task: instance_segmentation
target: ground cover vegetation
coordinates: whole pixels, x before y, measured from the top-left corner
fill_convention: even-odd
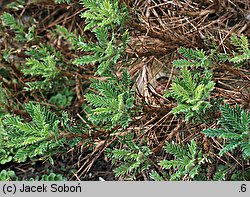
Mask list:
[[[250,2],[246,0],[192,0],[180,0],[172,1],[154,0],[148,1],[132,0],[33,0],[19,0],[15,1],[3,0],[0,5],[0,180],[44,180],[48,181],[71,180],[129,180],[152,181],[231,181],[250,180],[250,49],[249,45],[250,33]]]

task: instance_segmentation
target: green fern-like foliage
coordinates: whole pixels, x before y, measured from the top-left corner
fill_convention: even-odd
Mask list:
[[[117,177],[121,177],[128,180],[135,180],[137,175],[141,173],[143,171],[149,169],[149,168],[152,164],[149,158],[152,153],[149,147],[148,146],[144,146],[142,145],[138,142],[133,141],[134,137],[134,135],[130,133],[130,134],[125,135],[125,136],[122,140],[122,137],[119,137],[120,141],[124,146],[124,148],[120,149],[109,149],[111,148],[106,149],[107,157],[111,159],[113,164],[118,164],[118,167],[114,169],[115,175]]]
[[[81,45],[82,44],[84,43],[84,39],[82,37],[78,36],[75,34],[71,32],[66,28],[62,26],[58,25],[56,27],[56,33],[57,33],[64,38],[64,39],[68,41],[71,46],[70,45],[70,49],[75,50],[77,50]]]
[[[225,165],[219,165],[218,164],[217,169],[213,177],[213,181],[224,181],[226,177],[227,172],[229,171],[229,167]]]
[[[12,55],[13,51],[13,49],[4,49],[3,52],[3,58],[5,61],[10,63],[10,56]]]
[[[151,172],[150,173],[150,179],[154,180],[155,181],[164,181],[164,179],[161,175],[160,176],[158,172],[154,171],[153,171]]]
[[[88,52],[88,54],[74,60],[72,64],[79,65],[85,65],[92,63],[97,65],[97,69],[94,75],[101,75],[107,77],[107,81],[93,80],[91,86],[95,91],[95,93],[89,93],[86,95],[86,99],[93,108],[89,114],[89,118],[92,122],[101,126],[105,126],[106,129],[110,129],[120,124],[124,129],[131,120],[130,116],[131,112],[130,111],[133,106],[134,97],[131,90],[131,81],[128,73],[125,69],[123,73],[122,80],[118,80],[116,76],[116,65],[117,63],[125,53],[125,49],[129,39],[128,32],[121,28],[124,26],[127,13],[127,11],[123,3],[120,8],[118,1],[110,0],[92,1],[94,0],[83,0],[81,1],[88,10],[80,15],[85,18],[87,23],[85,30],[91,30],[94,34],[96,38],[95,42],[90,41],[86,42],[83,38],[78,37],[78,40],[82,40],[76,44],[72,34],[68,32],[64,29],[59,27],[59,32],[73,44],[71,45],[84,52]]]
[[[85,65],[90,63],[94,63],[99,64],[95,75],[104,75],[111,74],[115,71],[114,66],[120,58],[124,55],[126,46],[129,40],[128,32],[121,28],[125,25],[125,21],[127,17],[127,12],[126,8],[123,4],[119,8],[119,1],[113,0],[103,0],[99,1],[89,0],[83,0],[81,1],[88,10],[82,13],[81,16],[85,18],[87,23],[85,30],[91,29],[95,36],[98,42],[86,42],[82,41],[77,44],[79,50],[89,52],[89,55],[85,55],[81,58],[77,58],[72,62],[76,65]],[[64,31],[64,35],[68,35],[61,27],[61,32]],[[118,42],[118,40],[122,40],[122,42]]]
[[[113,66],[117,63],[118,59],[124,54],[126,45],[127,44],[129,39],[128,34],[127,32],[124,33],[122,39],[123,42],[120,44],[118,44],[115,37],[113,32],[111,38],[109,35],[108,29],[101,27],[102,28],[97,28],[93,31],[98,41],[97,43],[91,43],[93,42],[86,43],[82,42],[78,43],[79,47],[78,48],[82,51],[88,51],[92,54],[91,55],[87,55],[80,58],[75,59],[73,63],[77,65],[84,65],[90,63],[98,63],[98,68],[95,74],[96,75],[102,75],[106,72],[112,72],[112,70]]]
[[[28,28],[26,28],[20,20],[15,19],[15,17],[9,13],[5,12],[2,16],[1,18],[4,26],[8,27],[12,30],[13,30],[16,36],[15,39],[19,42],[29,42],[35,39],[36,38],[35,33],[35,27],[34,25]]]
[[[84,37],[78,36],[73,33],[68,31],[65,27],[57,26],[56,32],[60,34],[64,39],[68,41],[72,50],[79,50],[83,52],[88,52],[88,55],[83,55],[82,57],[76,58],[72,63],[78,66],[81,65],[86,65],[90,63],[97,64],[98,66],[95,75],[103,75],[112,74],[115,69],[114,65],[116,64],[119,58],[121,58],[125,51],[125,48],[128,41],[128,33],[124,32],[122,39],[122,43],[117,43],[114,33],[110,33],[107,28],[101,27],[103,28],[95,28],[93,31],[94,35],[96,36],[97,42],[86,42]],[[108,36],[111,34],[113,36]]]
[[[174,60],[173,63],[174,66],[181,68],[193,67],[196,68],[200,67],[207,68],[211,65],[212,61],[210,56],[207,56],[203,50],[188,49],[188,48],[181,47],[178,51],[182,56],[186,58],[187,59],[182,59]]]
[[[174,155],[176,159],[172,160],[164,160],[160,161],[159,165],[163,167],[164,169],[168,169],[171,170],[170,180],[181,180],[185,175],[186,179],[188,177],[194,179],[196,175],[198,175],[202,169],[201,166],[203,163],[207,162],[207,158],[206,155],[203,155],[202,151],[197,145],[194,140],[190,140],[192,142],[185,147],[181,147],[176,145],[175,144],[166,142],[166,144],[164,148],[166,152]],[[158,177],[155,172],[151,178]]]
[[[233,167],[229,165],[223,165],[221,164],[216,167],[216,171],[213,177],[213,181],[225,181],[226,179],[232,181],[246,181],[250,180],[250,169],[245,169],[241,170],[233,171],[233,175],[231,172],[232,172],[231,168]]]
[[[10,99],[7,93],[7,91],[6,89],[2,87],[2,83],[0,83],[0,164],[3,165],[11,161],[13,157],[10,155],[10,151],[3,146],[5,142],[6,135],[5,133],[5,129],[4,125],[3,120],[6,115],[8,115],[7,109],[10,105]]]
[[[245,159],[249,159],[250,157],[250,113],[244,110],[238,105],[235,106],[235,108],[231,108],[228,104],[223,105],[225,106],[221,106],[221,117],[218,122],[222,127],[223,128],[212,129],[208,129],[201,131],[204,133],[208,136],[213,137],[217,137],[225,139],[227,143],[225,147],[221,149],[220,153],[218,154],[221,156],[225,154],[226,152],[231,151],[231,152],[235,150],[236,148],[240,148],[242,152],[244,160]]]
[[[5,12],[2,16],[3,23],[5,26],[9,26],[14,32],[15,30],[16,35],[16,39],[20,41],[26,41],[25,36],[25,28],[23,24],[18,20],[15,19],[13,15],[10,14]]]
[[[181,76],[174,79],[169,92],[166,92],[165,96],[174,98],[178,101],[177,107],[173,108],[172,112],[175,114],[184,114],[187,122],[193,117],[199,118],[203,114],[211,107],[209,100],[210,93],[214,88],[215,83],[212,80],[212,73],[208,69],[212,64],[215,58],[214,57],[216,52],[213,49],[210,54],[211,55],[206,55],[205,51],[201,50],[190,49],[181,47],[178,52],[186,59],[180,59],[173,61],[173,65],[178,68],[180,68]]]
[[[205,113],[207,109],[211,107],[209,100],[210,93],[214,88],[215,84],[212,80],[212,74],[208,69],[213,65],[222,62],[230,61],[234,63],[238,66],[248,63],[250,58],[250,52],[248,40],[246,36],[241,36],[239,39],[234,33],[231,39],[233,45],[237,48],[238,52],[234,52],[233,58],[226,54],[219,53],[217,49],[212,49],[208,56],[203,50],[191,49],[181,47],[178,52],[186,59],[180,59],[173,61],[173,65],[181,70],[181,78],[176,78],[173,82],[169,92],[166,92],[165,97],[172,97],[177,100],[178,104],[172,111],[175,114],[184,114],[187,122],[194,116],[199,118],[199,116]]]
[[[235,66],[240,66],[249,63],[250,55],[249,42],[247,36],[243,35],[239,37],[235,34],[234,33],[231,37],[231,43],[236,47],[237,51],[234,51],[232,57],[230,57],[230,55],[223,53],[219,53],[218,48],[219,47],[216,47],[209,52],[208,56],[205,51],[201,50],[184,48],[185,47],[181,47],[178,51],[185,59],[178,59],[174,61],[173,60],[173,65],[180,68],[190,67],[197,68],[199,67],[204,68],[208,68],[214,64],[214,63],[223,62],[229,61],[235,63]]]
[[[36,59],[32,58],[27,59],[26,64],[26,68],[22,70],[24,74],[28,75],[28,74],[32,75],[36,75],[38,76],[40,75],[45,78],[44,84],[45,84],[50,80],[56,77],[58,73],[58,71],[56,67],[56,64],[55,57],[51,55],[44,58],[41,58],[40,61]],[[42,88],[42,84],[38,85],[37,81],[36,84],[36,85],[29,83],[30,86],[37,89],[40,88]],[[52,88],[51,86],[50,88]]]
[[[115,0],[101,0],[97,1],[93,0],[81,0],[80,2],[84,4],[84,6],[88,8],[88,10],[82,13],[81,16],[86,19],[86,20],[88,24],[85,28],[85,30],[87,30],[94,27],[108,28],[108,29],[123,25],[127,17],[127,12],[126,7],[122,4],[120,8],[119,5],[119,1]]]
[[[181,78],[177,77],[173,82],[170,89],[171,90],[169,97],[170,95],[174,98],[177,99],[178,103],[177,107],[173,108],[172,113],[177,114],[184,113],[185,115],[186,120],[189,121],[191,117],[197,116],[201,113],[204,113],[211,105],[208,100],[210,95],[210,92],[213,90],[215,83],[211,81],[212,77],[212,76],[207,70],[204,75],[197,73],[192,72],[186,68],[182,68],[181,70],[181,74],[182,74]]]
[[[62,56],[60,52],[55,50],[54,48],[48,45],[41,44],[40,46],[33,49],[27,50],[26,54],[32,57],[26,59],[26,62],[24,67],[22,71],[25,75],[35,77],[41,77],[42,80],[38,80],[31,82],[27,82],[28,87],[25,89],[32,90],[38,89],[41,90],[48,90],[52,88],[56,85],[57,85],[60,80],[60,71],[58,68],[59,65],[63,66],[62,60]]]
[[[131,120],[130,114],[132,114],[131,108],[133,108],[134,96],[131,90],[131,84],[132,82],[129,75],[128,71],[124,69],[121,82],[117,79],[113,78],[105,82],[100,80],[93,80],[93,83],[91,85],[92,88],[100,94],[90,93],[86,94],[86,100],[94,107],[89,115],[90,120],[94,123],[101,126],[102,125],[109,129],[110,129],[117,125],[121,125],[124,129]]]
[[[234,57],[233,57],[229,60],[234,63],[236,63],[236,66],[240,66],[245,64],[248,63],[249,63],[250,57],[250,52],[249,43],[247,37],[248,36],[241,36],[239,39],[236,34],[233,34],[231,38],[231,41],[236,48],[237,48],[237,52],[234,52]]]
[[[25,107],[31,119],[29,122],[25,121],[25,120],[18,116],[12,116],[8,115],[2,120],[2,124],[3,130],[1,130],[0,137],[1,141],[0,148],[1,151],[5,150],[5,155],[1,155],[0,161],[4,160],[5,162],[11,161],[18,162],[23,162],[30,158],[30,159],[45,155],[48,157],[64,146],[71,144],[67,141],[66,136],[60,132],[61,127],[60,126],[60,120],[58,116],[51,112],[46,110],[45,107],[31,103],[25,105]],[[69,120],[64,113],[62,117],[63,124],[69,133],[74,131],[70,129]],[[8,161],[6,157],[11,157]]]

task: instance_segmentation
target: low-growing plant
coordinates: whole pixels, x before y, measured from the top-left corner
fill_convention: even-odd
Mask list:
[[[74,129],[74,127],[70,126],[70,121],[66,113],[62,113],[62,117],[61,121],[56,114],[49,111],[44,107],[38,104],[29,103],[24,106],[29,115],[31,120],[29,121],[25,120],[19,116],[15,116],[7,115],[2,119],[0,128],[2,128],[0,135],[1,142],[0,147],[1,155],[0,159],[1,163],[4,163],[12,161],[17,162],[23,162],[28,159],[32,159],[38,156],[45,156],[49,157],[57,152],[60,152],[61,147],[62,151],[65,146],[75,145],[75,140],[80,140],[80,139]],[[66,136],[72,134],[72,143],[69,137]],[[62,120],[63,127],[60,125]],[[62,129],[66,130],[65,134]]]
[[[52,96],[49,100],[49,104],[50,103],[57,105],[59,107],[63,108],[68,107],[71,103],[73,99],[74,94],[75,95],[73,91],[71,91],[66,87],[61,91],[59,91],[56,95]]]
[[[114,165],[119,166],[114,169],[115,175],[117,177],[121,177],[128,180],[135,180],[138,175],[144,171],[149,169],[152,164],[150,157],[152,153],[150,149],[147,145],[142,145],[137,141],[134,140],[134,136],[131,132],[130,134],[127,134],[123,137],[119,137],[122,148],[120,149],[112,149],[110,148],[106,149],[106,157],[111,158],[112,164],[116,164]]]
[[[57,33],[67,41],[70,45],[70,49],[73,50],[77,50],[80,46],[81,45],[83,44],[85,39],[84,38],[84,37],[79,36],[72,32],[68,32],[70,31],[66,28],[62,26],[58,25],[57,24],[55,32]]]
[[[111,160],[114,168],[115,177],[119,180],[154,180],[158,181],[169,180],[249,180],[249,134],[250,115],[247,109],[243,110],[237,105],[233,109],[227,105],[219,107],[222,102],[218,97],[217,91],[210,96],[216,85],[218,69],[222,66],[238,73],[249,66],[250,52],[247,36],[238,36],[234,34],[231,38],[232,48],[222,44],[213,46],[207,45],[206,49],[196,49],[180,47],[178,51],[182,58],[173,61],[174,67],[180,70],[179,75],[168,81],[170,88],[164,96],[173,98],[178,104],[171,111],[175,116],[170,122],[167,115],[162,118],[162,113],[151,109],[161,110],[147,103],[138,117],[139,110],[136,104],[136,97],[132,89],[133,83],[129,73],[134,77],[138,68],[133,65],[145,57],[150,59],[144,51],[152,48],[143,47],[139,50],[137,41],[150,40],[150,46],[159,35],[149,31],[146,37],[140,34],[144,32],[142,24],[137,25],[136,21],[144,20],[140,13],[127,8],[138,3],[127,3],[129,7],[125,7],[125,1],[113,0],[82,0],[78,1],[64,0],[55,0],[47,2],[51,7],[41,6],[40,1],[18,0],[1,2],[0,43],[0,159],[1,167],[6,169],[0,172],[0,180],[18,180],[15,172],[5,167],[11,164],[24,163],[32,165],[39,160],[48,161],[54,166],[54,157],[71,149],[85,158],[79,156],[78,164],[73,166],[71,171],[64,165],[59,169],[64,175],[55,173],[49,169],[44,173],[29,179],[31,181],[54,181],[65,180],[69,177],[76,177],[80,171],[87,172],[97,157],[101,155],[103,149],[97,154],[100,140],[110,145],[105,151],[105,156]],[[219,108],[223,114],[214,128],[202,131],[206,136],[215,137],[224,145],[219,154],[227,162],[222,164],[218,157],[212,157],[218,152],[209,145],[201,147],[194,139],[189,142],[177,144],[166,142],[163,151],[162,147],[166,135],[164,123],[170,130],[180,116],[184,116],[187,123],[192,123],[191,133],[198,127],[196,134],[198,140],[202,139],[199,130],[217,119]],[[159,99],[161,106],[172,107],[171,99]],[[180,126],[181,138],[190,139],[187,132],[182,131],[189,124]],[[153,150],[150,141],[153,128],[155,132],[153,139],[159,142]],[[86,169],[77,169],[80,163],[89,156],[84,166],[90,164]],[[140,134],[144,124],[151,131]],[[239,166],[234,162],[243,158],[243,165]],[[130,21],[129,13],[137,13],[138,18],[132,16]],[[78,157],[73,154],[71,161],[76,161]],[[52,11],[54,7],[58,8],[59,13]],[[84,148],[88,152],[95,151],[86,156]],[[74,122],[76,114],[80,121]],[[216,79],[212,78],[216,69]],[[34,7],[41,8],[34,12]],[[158,44],[163,39],[156,39]],[[220,53],[221,47],[226,52]],[[94,140],[98,142],[98,146],[95,146]],[[130,35],[133,36],[129,45]],[[69,113],[61,111],[67,109]],[[228,151],[232,154],[225,155]],[[128,25],[134,25],[131,29]],[[60,15],[66,13],[65,17]],[[148,117],[153,119],[148,121]]]
[[[205,69],[209,68],[212,64],[213,63],[212,59],[215,51],[212,51],[210,55],[206,55],[206,52],[203,50],[193,49],[182,47],[180,47],[178,51],[178,53],[182,55],[186,59],[178,59],[173,61],[173,65],[178,68],[189,68],[187,67],[196,68],[205,68]]]
[[[119,1],[113,0],[103,0],[99,1],[89,0],[81,0],[81,2],[89,9],[80,15],[85,18],[87,23],[84,30],[88,30],[92,29],[92,31],[95,35],[97,42],[81,42],[78,44],[78,48],[83,51],[87,51],[90,52],[90,55],[86,55],[80,58],[77,58],[72,62],[77,65],[85,65],[91,63],[98,63],[98,67],[95,75],[107,75],[107,73],[114,75],[114,66],[117,62],[124,54],[126,46],[129,40],[128,32],[123,29],[125,22],[127,18],[127,10],[124,4],[119,5]],[[123,42],[118,41],[119,36]],[[119,29],[114,32],[119,26]]]
[[[88,10],[82,13],[81,16],[86,19],[88,24],[85,28],[85,30],[87,30],[92,28],[96,28],[115,29],[113,28],[118,27],[123,26],[128,16],[127,7],[123,4],[119,5],[119,1],[115,0],[102,0],[98,1],[92,0],[81,0],[81,4],[82,2],[88,9]]]
[[[233,152],[236,149],[241,149],[242,153],[244,159],[249,159],[250,155],[250,113],[244,110],[238,105],[235,106],[235,108],[231,108],[228,104],[224,104],[226,105],[221,106],[221,117],[218,122],[219,123],[217,124],[222,126],[222,128],[211,129],[211,128],[202,131],[202,134],[203,133],[210,137],[218,137],[223,139],[226,141],[226,145],[220,150],[219,155],[221,156],[228,152],[229,151]]]
[[[68,180],[64,177],[62,177],[64,176],[60,174],[56,174],[52,172],[48,175],[42,175],[41,177],[41,181],[65,181]]]
[[[179,114],[181,113],[185,115],[186,122],[188,121],[193,117],[197,117],[205,113],[207,109],[211,107],[209,100],[210,93],[214,88],[215,83],[211,81],[212,77],[211,73],[207,71],[203,74],[195,73],[191,71],[186,68],[181,68],[181,77],[176,77],[173,82],[170,89],[170,93],[164,95],[168,97],[170,96],[176,99],[178,103],[176,107],[171,110],[175,114]]]
[[[178,103],[176,107],[171,111],[175,114],[184,114],[187,122],[193,117],[197,117],[202,116],[206,112],[208,108],[213,107],[210,103],[209,98],[211,91],[213,91],[215,84],[212,80],[212,72],[208,69],[219,63],[228,61],[236,64],[233,66],[240,66],[247,63],[250,58],[250,52],[248,40],[246,36],[241,36],[239,39],[234,33],[231,38],[231,43],[235,46],[238,51],[233,53],[233,57],[227,54],[219,53],[217,49],[211,49],[210,53],[206,54],[205,50],[190,49],[182,47],[177,51],[186,59],[178,59],[173,61],[173,65],[178,68],[180,68],[181,76],[174,79],[169,92],[168,90],[165,94],[166,97],[172,97],[176,99]]]
[[[202,165],[205,163],[209,162],[208,157],[207,155],[203,154],[201,149],[198,146],[194,140],[191,140],[191,143],[183,147],[177,145],[173,143],[168,143],[167,141],[164,147],[164,148],[166,152],[171,154],[175,157],[171,160],[163,160],[159,162],[159,164],[163,169],[167,169],[168,170],[166,174],[165,175],[170,181],[187,179],[196,180],[196,179],[198,175],[200,176],[202,172]],[[150,175],[150,176],[153,180],[160,181],[165,179],[161,176],[155,171],[153,171]]]
[[[18,178],[15,173],[14,171],[10,170],[2,170],[0,173],[0,181],[17,181],[18,179]]]
[[[15,19],[15,17],[9,13],[5,12],[1,17],[2,18],[3,24],[5,27],[9,27],[10,29],[14,31],[15,35],[15,37],[16,41],[21,42],[28,42],[32,41],[36,39],[35,28],[35,22],[34,20],[34,25],[27,28],[23,24],[20,20]]]
[[[227,180],[234,181],[245,181],[250,180],[250,171],[249,169],[245,169],[239,170],[241,169],[233,170],[232,171],[232,166],[229,164],[224,165],[220,164],[217,167],[216,165],[216,170],[215,172],[212,180],[215,181],[223,181]]]
[[[120,125],[124,128],[126,128],[131,120],[131,114],[133,113],[132,109],[134,105],[134,101],[135,99],[132,91],[131,90],[131,80],[128,71],[124,70],[121,81],[117,78],[113,78],[109,79],[105,82],[100,80],[92,80],[91,88],[98,92],[96,93],[89,93],[85,96],[87,101],[94,107],[91,111],[89,115],[89,119],[95,124],[106,127],[107,129],[111,129],[115,126]]]
[[[124,53],[126,45],[127,44],[129,39],[128,34],[127,32],[124,33],[122,37],[122,43],[117,43],[117,41],[114,32],[110,33],[107,28],[102,27],[98,28],[95,28],[93,31],[97,39],[97,43],[89,42],[90,43],[85,43],[83,42],[78,44],[81,51],[88,51],[92,54],[84,56],[80,58],[77,58],[72,62],[76,65],[85,65],[91,63],[98,63],[98,67],[96,72],[95,75],[107,75],[107,73],[113,75],[115,70],[114,71],[114,66]],[[113,34],[110,38],[109,34]]]
[[[250,56],[250,52],[249,43],[247,38],[248,37],[243,35],[239,38],[235,35],[237,34],[233,34],[231,37],[231,41],[234,46],[236,47],[237,51],[234,51],[233,56],[229,60],[234,63],[235,63],[237,67],[241,66],[245,64],[249,64]]]
[[[26,51],[27,56],[28,55],[32,57],[26,59],[26,62],[24,67],[21,71],[26,75],[34,77],[42,77],[42,80],[38,80],[31,82],[27,82],[28,87],[25,89],[32,90],[45,90],[47,91],[56,86],[59,82],[63,80],[60,74],[60,70],[59,70],[58,66],[63,66],[64,64],[62,60],[62,55],[60,51],[56,51],[53,47],[41,43],[39,47],[32,48]]]

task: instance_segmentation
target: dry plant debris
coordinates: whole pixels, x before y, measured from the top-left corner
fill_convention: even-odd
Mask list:
[[[174,80],[179,76],[179,81],[184,80],[180,73],[181,68],[174,66],[173,61],[183,58],[183,54],[177,53],[180,48],[203,50],[208,57],[212,50],[232,56],[236,50],[236,46],[232,45],[231,38],[235,33],[238,37],[245,36],[250,41],[250,0],[136,0],[106,1],[121,6],[125,4],[129,14],[123,25],[130,37],[123,54],[112,66],[111,72],[105,75],[95,73],[100,62],[93,60],[86,63],[74,65],[74,60],[80,57],[93,55],[93,51],[86,49],[85,43],[95,44],[101,42],[95,30],[85,29],[88,24],[86,18],[79,16],[89,10],[86,0],[78,1],[63,1],[59,4],[52,0],[37,0],[32,2],[22,0],[16,4],[10,1],[2,1],[0,5],[1,15],[9,13],[25,27],[25,36],[30,32],[30,37],[26,36],[24,42],[16,40],[18,35],[17,30],[5,26],[2,18],[0,37],[0,79],[2,90],[7,98],[7,103],[0,103],[1,122],[7,113],[20,117],[29,122],[32,118],[32,114],[24,110],[24,104],[32,102],[39,103],[59,116],[65,110],[68,114],[68,122],[64,122],[59,117],[58,129],[61,133],[61,137],[70,140],[77,139],[73,147],[69,145],[68,149],[58,148],[56,154],[51,153],[43,155],[44,163],[35,158],[19,163],[14,161],[3,163],[2,168],[14,170],[19,179],[24,180],[47,173],[46,168],[63,175],[69,180],[145,180],[245,180],[250,178],[250,169],[249,158],[243,160],[240,147],[233,152],[227,151],[224,156],[219,154],[225,145],[222,139],[205,135],[202,131],[208,129],[219,129],[221,116],[220,105],[229,104],[232,108],[239,105],[250,121],[250,56],[243,66],[235,66],[229,61],[214,61],[208,69],[204,67],[196,68],[190,68],[186,76],[202,71],[200,78],[204,77],[206,69],[213,73],[212,80],[215,85],[206,101],[213,104],[196,122],[197,113],[190,121],[186,121],[185,114],[175,114],[171,112],[181,101],[172,96],[166,96],[166,92],[172,91]],[[98,118],[97,114],[109,109],[103,105],[91,114],[89,103],[94,97],[91,91],[97,94],[107,93],[116,95],[126,103],[119,102],[116,106],[116,110],[120,106],[123,110],[133,102],[124,114],[117,113],[116,119],[90,122],[88,117]],[[30,89],[27,85],[37,81],[47,79],[47,75],[26,75],[23,69],[25,65],[33,65],[35,60],[27,62],[28,58],[36,57],[34,51],[41,55],[46,54],[42,57],[37,57],[43,66],[48,62],[54,62],[57,70],[56,77],[48,78],[48,83],[52,83],[53,90],[49,90],[47,86]],[[159,165],[161,160],[170,161],[181,161],[179,157],[173,153],[173,149],[188,154],[199,147],[202,152],[187,160],[197,160],[190,164],[196,168],[178,170],[183,167],[171,163]],[[121,46],[124,31],[114,25],[107,31],[107,38],[113,37],[111,41],[123,50]],[[126,68],[131,78],[132,84],[116,82],[127,76],[123,69]],[[114,92],[98,92],[98,88],[117,87]],[[119,123],[120,117],[131,113],[131,120],[124,120]],[[131,101],[130,91],[122,86],[131,86],[135,100]],[[74,133],[78,125],[83,126],[81,131]],[[65,34],[58,30],[59,25],[65,29]],[[99,85],[90,86],[94,81],[100,81]],[[110,73],[116,77],[113,81],[109,77]],[[112,126],[107,126],[105,121],[111,121]],[[98,99],[107,99],[103,95]],[[98,32],[105,37],[105,32]],[[34,25],[35,29],[27,29]],[[96,102],[93,106],[100,107]],[[71,127],[75,130],[68,132]],[[136,163],[132,158],[137,157]],[[66,34],[66,30],[73,34]],[[14,158],[13,152],[9,155]],[[0,143],[5,143],[2,138]],[[171,146],[172,141],[176,146]],[[46,59],[46,55],[52,59]]]

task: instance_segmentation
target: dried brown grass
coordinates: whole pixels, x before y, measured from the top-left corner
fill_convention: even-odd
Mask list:
[[[230,0],[150,0],[146,1],[142,0],[138,0],[132,1],[128,0],[124,2],[131,8],[131,20],[128,25],[131,31],[132,39],[127,53],[135,63],[131,64],[130,69],[133,76],[137,76],[135,83],[138,101],[142,109],[142,113],[131,126],[129,130],[140,133],[140,139],[146,139],[153,148],[155,154],[159,154],[166,140],[170,141],[175,140],[176,143],[185,143],[195,138],[204,146],[204,150],[212,152],[215,156],[219,158],[216,153],[222,148],[218,141],[212,141],[206,138],[199,132],[202,130],[216,124],[220,114],[213,114],[214,122],[209,125],[204,124],[194,124],[185,122],[182,118],[178,119],[168,112],[176,105],[174,101],[162,97],[164,90],[168,89],[172,79],[176,72],[171,63],[174,59],[178,58],[177,49],[182,46],[189,48],[195,48],[208,50],[211,44],[216,44],[221,52],[228,53],[232,53],[233,48],[229,41],[230,36],[234,33],[238,35],[246,35],[250,40],[250,1]],[[236,68],[231,65],[214,65],[214,80],[216,83],[215,91],[211,94],[211,99],[217,99],[221,98],[233,105],[237,103],[241,105],[246,109],[250,109],[250,72],[249,68]],[[239,163],[236,158],[234,162]]]
[[[208,151],[212,152],[214,157],[225,163],[217,154],[221,146],[217,141],[206,138],[199,132],[210,126],[216,125],[219,114],[213,114],[215,121],[209,125],[187,123],[181,118],[178,119],[169,112],[176,104],[174,100],[170,100],[163,97],[164,90],[168,89],[171,83],[172,78],[176,75],[177,71],[171,64],[172,60],[178,58],[176,51],[181,46],[193,48],[208,49],[210,44],[215,43],[219,46],[219,50],[223,52],[231,53],[232,49],[229,43],[229,38],[234,32],[238,35],[245,34],[250,40],[250,0],[245,0],[133,0],[123,0],[130,9],[130,19],[127,25],[132,37],[127,52],[129,59],[127,63],[131,74],[135,81],[134,88],[136,92],[137,101],[136,105],[142,110],[133,120],[132,124],[124,132],[122,129],[116,128],[120,136],[127,132],[133,132],[137,134],[139,140],[147,139],[148,146],[152,147],[154,155],[159,155],[166,140],[170,141],[174,140],[178,143],[184,143],[196,138],[199,143],[203,145],[204,151]],[[83,31],[85,24],[84,20],[79,18],[78,14],[84,10],[78,3],[68,7],[64,5],[57,6],[49,1],[45,1],[48,3],[39,3],[35,5],[30,5],[26,8],[39,22],[38,34],[45,40],[50,41],[51,45],[61,50],[67,59],[73,59],[75,55],[68,50],[67,43],[59,38],[55,40],[48,30],[57,25],[62,25],[66,27],[71,31],[76,31],[78,34],[86,36],[86,38],[93,39],[93,35],[88,32]],[[213,68],[215,73],[214,78],[216,85],[215,91],[212,94],[212,98],[223,98],[227,102],[233,104],[237,103],[242,104],[245,109],[249,109],[250,97],[250,70],[235,68],[229,65],[217,65]],[[99,133],[95,136],[97,145],[93,152],[87,155],[82,160],[82,149],[78,155],[80,159],[74,166],[79,168],[78,172],[74,175],[78,180],[82,176],[86,176],[93,163],[103,152],[107,145],[103,142],[108,134]],[[75,72],[73,68],[71,72],[65,73],[71,80],[79,80],[75,89],[79,91],[70,111],[73,114],[79,111],[79,107],[82,103],[83,99],[82,90],[78,90],[89,78],[93,77],[93,68],[91,66],[81,68]],[[28,96],[18,90],[23,88],[16,86],[17,95],[12,96],[18,100],[22,94],[25,101],[28,100]],[[23,84],[20,74],[13,72],[13,75]],[[22,18],[23,11],[15,14]],[[213,166],[209,166],[209,170],[213,171]],[[22,52],[19,57],[24,57]],[[39,96],[34,93],[35,98]],[[117,137],[114,135],[113,140]]]

